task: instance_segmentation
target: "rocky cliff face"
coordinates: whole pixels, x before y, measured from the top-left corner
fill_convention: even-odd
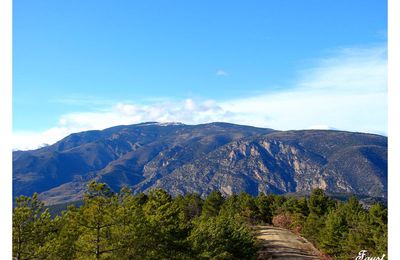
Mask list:
[[[251,194],[268,193],[308,192],[315,188],[322,188],[328,192],[364,195],[374,197],[386,197],[387,189],[387,138],[376,135],[336,131],[313,130],[301,131],[280,131],[221,123],[215,123],[192,126],[180,124],[171,124],[146,123],[136,125],[115,127],[101,131],[90,131],[71,135],[51,146],[32,151],[14,153],[14,197],[22,194],[29,195],[36,191],[49,204],[71,201],[81,198],[87,182],[92,179],[107,183],[116,191],[125,185],[131,187],[136,193],[155,188],[162,188],[174,195],[196,192],[204,195],[214,190],[220,190],[224,195],[245,191]]]
[[[217,189],[226,194],[236,193],[244,190],[249,193],[256,194],[260,192],[269,193],[281,193],[310,191],[315,188],[320,188],[333,193],[345,193],[362,194],[372,196],[386,196],[386,148],[384,142],[372,136],[367,136],[368,144],[364,141],[365,136],[358,134],[321,131],[300,131],[290,133],[297,138],[291,140],[286,137],[287,132],[277,133],[249,139],[234,141],[210,153],[202,158],[177,169],[167,176],[158,180],[155,186],[166,189],[175,193],[196,192],[207,193],[212,190]],[[354,139],[350,142],[333,148],[326,142],[334,141],[334,138]],[[322,144],[317,145],[303,141],[308,138],[323,138]]]

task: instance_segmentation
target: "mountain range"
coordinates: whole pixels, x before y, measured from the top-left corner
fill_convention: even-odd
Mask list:
[[[350,194],[378,198],[387,198],[387,137],[371,134],[329,130],[313,130],[279,131],[271,129],[223,123],[212,123],[196,125],[187,125],[179,123],[166,123],[148,122],[139,124],[117,126],[99,131],[88,131],[72,134],[52,145],[35,150],[13,152],[13,197],[24,195],[30,196],[35,192],[39,193],[39,197],[48,205],[70,202],[80,200],[85,192],[87,183],[91,180],[107,183],[113,191],[117,191],[124,186],[131,188],[135,193],[148,191],[155,188],[163,188],[173,196],[194,192],[204,195],[218,189],[222,194],[227,195],[243,191],[255,195],[260,192],[277,194],[294,193],[308,193],[315,188],[321,188],[331,194]]]

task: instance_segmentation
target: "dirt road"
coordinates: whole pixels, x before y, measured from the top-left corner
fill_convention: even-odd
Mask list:
[[[259,259],[283,259],[287,260],[312,259],[324,259],[319,252],[312,244],[302,237],[297,235],[293,233],[288,230],[271,226],[257,226],[256,229],[257,235],[261,248],[259,251]]]

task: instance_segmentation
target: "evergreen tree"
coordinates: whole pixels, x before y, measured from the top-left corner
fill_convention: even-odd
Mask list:
[[[66,211],[62,212],[60,216],[55,217],[52,221],[56,231],[57,231],[54,237],[47,242],[48,251],[48,255],[46,259],[57,260],[68,260],[77,259],[79,255],[77,249],[76,242],[80,235],[79,227],[75,220],[75,214],[78,209],[74,206],[70,206]]]
[[[313,190],[310,196],[308,206],[310,213],[314,213],[318,216],[322,216],[328,213],[329,209],[335,207],[334,203],[329,197],[325,195],[323,190],[321,189],[317,189]]]
[[[212,191],[206,198],[204,202],[202,211],[202,215],[208,217],[212,217],[217,216],[219,212],[224,201],[224,199],[219,191]]]
[[[115,246],[120,249],[116,251],[112,255],[117,259],[147,259],[151,258],[153,252],[152,249],[155,248],[157,242],[150,225],[146,218],[141,204],[143,201],[143,196],[138,196],[136,197],[132,195],[130,190],[126,188],[122,188],[119,194],[119,204],[117,209],[114,213],[118,223],[114,228],[115,239],[119,245]]]
[[[92,181],[88,186],[88,191],[84,197],[84,204],[76,211],[72,212],[71,216],[71,220],[78,230],[79,236],[75,244],[79,256],[90,259],[103,259],[111,256],[113,252],[119,249],[118,237],[115,231],[115,227],[119,224],[117,216],[115,214],[118,208],[118,197],[110,191],[110,190],[105,184]]]
[[[340,214],[336,211],[332,211],[326,216],[325,227],[321,231],[321,235],[319,239],[319,246],[328,254],[337,257],[341,256],[343,252],[342,244],[346,237],[348,231],[348,227],[345,218]]]
[[[49,238],[48,235],[52,232],[51,219],[50,215],[47,209],[43,211],[43,203],[38,200],[38,194],[36,193],[31,197],[21,196],[16,199],[16,205],[13,211],[13,226],[12,230],[13,234],[13,255],[17,260],[24,259],[38,258],[45,250],[44,246]]]
[[[272,223],[272,207],[271,209],[272,201],[263,193],[261,193],[256,197],[255,202],[258,209],[259,215],[259,221],[262,223]]]
[[[286,200],[285,196],[273,194],[269,194],[268,196],[267,194],[267,200],[270,201],[270,206],[272,213],[272,215],[278,215],[278,214],[282,213],[282,207]]]
[[[329,255],[339,259],[347,259],[363,248],[373,255],[387,254],[387,209],[379,204],[372,205],[367,211],[354,196],[346,202],[337,202],[325,195],[322,190],[314,190],[309,199],[260,194],[256,199],[244,193],[223,198],[220,192],[213,192],[203,201],[198,194],[190,194],[173,198],[163,190],[151,190],[148,195],[140,194],[133,196],[129,189],[123,187],[119,194],[113,193],[105,184],[91,182],[85,195],[83,205],[78,207],[70,206],[64,212],[52,219],[48,210],[43,210],[43,203],[38,200],[38,195],[34,194],[31,198],[23,196],[17,198],[13,214],[13,258],[18,259],[133,259],[251,259],[255,256],[254,235],[247,225],[270,222],[272,218],[276,224],[300,233]]]
[[[203,201],[199,195],[197,194],[188,194],[184,196],[177,196],[179,197],[175,198],[175,202],[178,204],[180,211],[180,219],[183,225],[184,224],[190,224],[193,219],[201,215],[202,209]]]
[[[218,215],[220,216],[206,218],[205,216],[201,217],[194,222],[194,227],[189,238],[193,248],[201,258],[210,259],[254,259],[255,257],[256,249],[254,245],[254,237],[250,230],[239,216],[236,217],[224,215]]]
[[[225,199],[222,204],[219,211],[219,215],[223,215],[233,217],[239,215],[240,215],[241,211],[239,203],[238,195],[236,194],[232,194]],[[218,213],[214,213],[217,214],[214,216],[218,215]]]
[[[380,204],[375,204],[370,207],[369,212],[369,224],[372,235],[372,239],[374,244],[374,249],[376,249],[372,252],[378,255],[387,254],[388,225],[387,224],[388,215],[388,211],[385,207]]]
[[[372,236],[371,227],[368,222],[368,214],[365,212],[358,212],[357,216],[353,216],[353,219],[357,221],[349,223],[349,229],[347,233],[345,238],[341,243],[343,250],[343,257],[351,255],[360,250],[360,248],[368,250],[369,254],[373,254],[376,252],[375,247]]]
[[[315,244],[317,244],[318,241],[320,236],[320,233],[325,224],[324,219],[324,218],[319,216],[315,213],[311,212],[306,218],[301,232],[306,238]]]
[[[255,224],[257,219],[258,219],[260,214],[256,205],[255,200],[251,195],[244,192],[241,192],[238,196],[238,201],[240,213],[240,216],[243,217],[246,222],[253,224]]]
[[[191,253],[186,237],[188,236],[189,230],[185,225],[180,225],[180,209],[177,203],[175,203],[171,196],[163,190],[153,190],[148,195],[148,199],[143,207],[146,218],[150,225],[153,234],[155,238],[155,246],[152,251],[153,251],[154,257],[166,259],[184,259],[190,255]]]

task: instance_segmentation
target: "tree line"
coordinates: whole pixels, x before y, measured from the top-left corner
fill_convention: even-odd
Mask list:
[[[260,194],[256,197],[244,193],[223,197],[219,191],[213,191],[204,199],[195,193],[173,198],[164,190],[152,190],[147,194],[141,193],[134,196],[128,188],[122,188],[119,193],[112,192],[105,184],[91,181],[81,206],[70,206],[59,215],[52,217],[49,211],[38,198],[37,193],[31,197],[21,196],[17,198],[13,213],[13,257],[18,260],[29,259],[255,259],[257,252],[257,242],[251,227],[260,224],[269,224],[288,229],[305,237],[312,242],[327,255],[337,258],[347,258],[352,257],[363,248],[371,254],[379,255],[387,252],[387,209],[378,203],[367,209],[363,208],[356,198],[350,198],[346,203],[327,197],[321,189],[314,190],[310,196],[300,198]]]

